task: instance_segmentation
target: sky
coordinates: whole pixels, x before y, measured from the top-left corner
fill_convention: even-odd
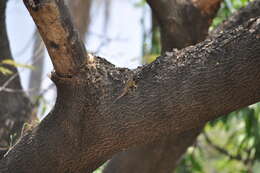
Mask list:
[[[141,0],[113,0],[110,9],[111,16],[107,28],[104,30],[104,7],[102,4],[102,0],[94,0],[93,6],[91,12],[92,22],[90,26],[89,33],[84,41],[86,42],[86,47],[89,52],[96,52],[100,45],[104,43],[105,38],[112,40],[108,42],[98,50],[97,55],[105,58],[112,63],[120,67],[127,67],[132,69],[141,65],[142,39],[142,31],[141,20],[143,13],[143,9],[134,5]],[[13,56],[16,61],[23,64],[30,64],[31,60],[33,40],[33,36],[35,29],[35,24],[21,0],[9,0],[6,13],[7,19],[7,27],[9,39]],[[48,77],[53,68],[49,56],[45,60],[45,64],[42,89],[46,89],[52,83]],[[29,69],[19,69],[23,87],[28,90]],[[55,102],[55,90],[51,90],[44,95],[49,110]],[[150,16],[148,7],[147,6],[146,25],[148,29],[150,27],[149,18]]]

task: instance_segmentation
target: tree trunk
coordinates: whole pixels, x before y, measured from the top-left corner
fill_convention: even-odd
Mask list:
[[[0,73],[0,129],[0,158],[2,158],[11,145],[13,145],[20,136],[22,127],[23,127],[24,123],[29,122],[34,119],[35,119],[35,115],[32,114],[32,106],[30,101],[26,95],[22,91],[20,80],[17,69],[13,66],[9,65],[0,65],[6,67],[14,73],[11,75],[5,75]],[[4,60],[13,60],[10,49],[8,37],[7,36],[5,20],[5,13],[6,5],[7,1],[0,1],[0,25],[1,23],[0,32],[0,62]]]
[[[162,52],[170,51],[174,48],[180,49],[188,46],[193,45],[201,41],[203,41],[208,34],[208,29],[217,11],[222,0],[208,0],[201,4],[207,3],[210,10],[205,11],[204,6],[200,5],[194,0],[186,0],[182,1],[174,0],[167,0],[163,1],[153,0],[147,0],[147,1],[156,17],[159,23],[161,31],[162,47]]]
[[[181,157],[185,152],[187,148],[193,144],[197,136],[200,132],[200,129],[194,129],[194,130],[181,133],[176,135],[174,133],[161,138],[161,139],[154,142],[148,145],[137,147],[131,148],[128,150],[115,155],[105,168],[103,172],[108,173],[161,173],[159,172],[168,173],[166,172],[172,173]]]

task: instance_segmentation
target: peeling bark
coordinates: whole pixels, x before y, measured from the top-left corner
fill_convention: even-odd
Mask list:
[[[260,101],[260,73],[259,69],[260,63],[260,18],[248,22],[244,25],[196,45],[179,51],[172,52],[172,56],[162,56],[151,64],[132,71],[127,69],[117,68],[100,57],[92,58],[92,64],[86,64],[80,67],[76,73],[69,77],[59,76],[67,69],[62,69],[58,74],[54,72],[52,78],[57,86],[58,94],[56,104],[51,113],[35,128],[22,138],[19,142],[0,163],[0,171],[4,173],[36,173],[91,172],[116,153],[130,147],[146,144],[160,139],[160,137],[173,133],[179,133],[199,127],[206,122],[244,106]],[[42,30],[42,36],[49,38],[53,31],[43,32],[50,28],[35,20]],[[40,7],[49,6],[42,1],[36,0]],[[53,63],[57,63],[56,59],[57,53],[51,54]],[[129,91],[118,99],[125,90],[127,86]],[[46,45],[49,49],[48,39],[44,38]],[[81,56],[86,57],[79,51],[76,57]],[[130,80],[136,87],[128,86]],[[67,15],[63,12],[58,14]],[[65,42],[60,40],[61,44]]]

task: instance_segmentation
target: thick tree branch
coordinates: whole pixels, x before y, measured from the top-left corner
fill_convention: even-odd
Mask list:
[[[211,120],[221,115],[226,114],[241,107],[260,101],[260,57],[260,19],[249,21],[246,25],[238,27],[234,30],[223,33],[212,40],[207,40],[194,47],[189,47],[180,51],[172,52],[172,56],[163,56],[157,59],[154,63],[132,71],[117,68],[98,57],[92,67],[81,68],[79,72],[70,78],[61,78],[54,73],[53,77],[58,89],[58,95],[55,107],[51,113],[44,119],[40,125],[25,136],[21,140],[0,163],[0,171],[4,173],[9,172],[36,172],[40,173],[47,172],[51,173],[74,172],[91,172],[114,154],[129,147],[149,143],[167,134],[174,133],[179,133],[199,127],[207,121]],[[125,89],[126,85],[130,79],[138,88],[132,88],[123,96],[117,99]]]
[[[61,76],[69,77],[76,73],[81,65],[83,65],[85,60],[87,60],[87,56],[85,48],[82,42],[79,38],[79,34],[75,31],[73,26],[69,15],[68,10],[64,4],[63,0],[24,0],[24,2],[34,20],[45,43],[54,66],[56,73]]]
[[[161,25],[161,30],[163,50],[171,50],[174,48],[183,48],[189,45],[197,43],[206,38],[208,29],[221,1],[220,0],[207,2],[203,1],[182,1],[170,0],[166,1],[156,0],[158,1],[148,0],[151,7]],[[183,134],[183,133],[177,135],[173,134],[166,136],[164,138],[145,146],[135,148],[117,155],[113,157],[111,161],[108,163],[103,172],[108,173],[124,172],[139,173],[161,173],[172,172],[176,166],[182,155],[188,147],[192,145],[196,139],[200,129],[192,130]],[[171,19],[179,22],[173,23]],[[203,4],[207,4],[207,8],[203,6]],[[164,5],[164,9],[160,7]]]
[[[192,130],[187,132],[182,135],[182,133],[177,135],[173,134],[156,141],[151,144],[140,147],[133,148],[116,155],[112,159],[105,168],[103,172],[106,173],[114,173],[121,172],[128,173],[126,172],[137,173],[141,172],[143,173],[147,172],[152,173],[161,173],[172,172],[176,166],[177,163],[180,159],[181,155],[185,152],[186,148],[193,144],[200,130]],[[246,7],[241,9],[230,17],[227,21],[211,33],[211,37],[214,35],[218,34],[224,30],[236,27],[237,26],[250,19],[250,18],[260,16],[260,1],[258,0],[253,2],[252,2]],[[197,28],[194,24],[190,26]],[[204,25],[200,27],[207,27]],[[201,31],[206,30],[202,28]],[[190,15],[194,15],[191,12]],[[188,133],[190,135],[184,135]],[[213,2],[210,1],[209,4]],[[178,144],[181,143],[182,145]]]

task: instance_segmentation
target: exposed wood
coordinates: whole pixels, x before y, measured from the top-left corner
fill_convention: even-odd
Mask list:
[[[201,12],[209,15],[212,15],[212,13],[215,13],[216,9],[217,11],[219,7],[221,2],[223,1],[221,0],[192,0],[193,4],[198,8],[199,8]]]
[[[63,0],[24,0],[24,2],[35,22],[37,26],[47,48],[56,72],[59,75],[65,77],[70,77],[74,74],[78,72],[79,67],[83,65],[88,60],[86,51],[83,43],[79,38],[78,32],[76,32],[74,28],[67,8],[64,4]]]
[[[216,2],[218,1],[217,5],[213,7],[215,8],[210,8],[211,12],[204,13],[201,9],[196,6],[192,0],[146,0],[152,9],[153,12],[157,18],[160,25],[161,32],[162,46],[162,52],[170,51],[174,48],[180,49],[184,47],[196,44],[198,42],[203,41],[208,34],[208,29],[211,24],[212,20],[216,13],[218,9],[220,3],[223,0],[212,0],[212,1]],[[211,0],[210,0],[208,0],[211,5]]]
[[[70,78],[62,78],[54,73],[52,78],[56,83],[58,90],[57,102],[52,112],[38,126],[25,136],[21,140],[0,163],[0,172],[5,173],[19,173],[23,172],[30,173],[37,173],[91,172],[116,153],[132,146],[146,144],[170,133],[179,133],[199,127],[206,122],[244,106],[252,104],[260,100],[260,73],[259,69],[260,65],[260,17],[234,30],[225,32],[211,40],[207,40],[193,47],[189,47],[183,50],[172,52],[172,56],[162,56],[151,64],[133,71],[116,68],[101,58],[97,58],[93,66],[82,67],[79,72]],[[138,87],[116,101],[113,102],[123,90],[131,75]]]

